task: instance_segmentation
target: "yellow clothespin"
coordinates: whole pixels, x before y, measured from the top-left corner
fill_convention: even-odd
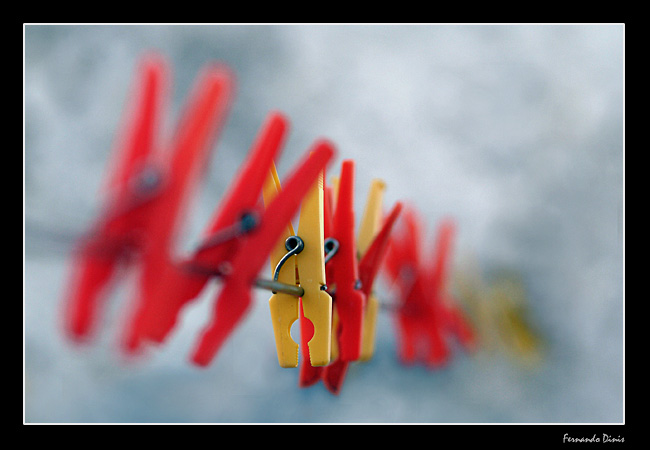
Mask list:
[[[332,300],[330,296],[324,289],[325,284],[323,210],[323,175],[321,174],[301,203],[298,236],[303,248],[283,264],[277,275],[277,281],[289,284],[299,285],[305,290],[301,300],[288,294],[274,292],[269,301],[279,364],[283,367],[297,367],[299,346],[291,337],[290,332],[292,323],[299,318],[299,301],[302,301],[304,316],[311,321],[314,327],[314,334],[308,345],[312,366],[324,366],[330,362],[331,354]],[[290,223],[286,227],[284,238],[275,247],[271,253],[271,266],[274,271],[278,264],[287,254],[286,239],[293,239],[292,247],[297,248],[294,230]],[[263,190],[264,203],[268,205],[281,188],[274,164]]]
[[[386,185],[381,179],[373,179],[368,194],[367,201],[357,239],[357,248],[359,255],[359,260],[363,256],[377,233],[381,227],[382,217],[383,195]],[[372,292],[367,299],[364,317],[362,345],[360,360],[365,361],[369,360],[372,356],[374,352],[375,328],[379,306],[378,299]]]
[[[475,258],[471,257],[461,265],[460,270],[454,271],[454,288],[457,294],[456,297],[463,305],[464,309],[469,316],[476,331],[482,351],[490,356],[494,356],[498,351],[500,346],[495,309],[489,300],[489,296],[488,287],[482,277]]]
[[[521,280],[516,274],[506,274],[498,277],[491,286],[489,300],[498,310],[497,321],[501,338],[507,351],[521,364],[530,367],[538,366],[543,358],[543,341],[531,325],[527,317],[527,305],[525,289]]]

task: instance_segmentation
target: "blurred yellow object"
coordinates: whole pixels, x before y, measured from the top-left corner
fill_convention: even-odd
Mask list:
[[[522,281],[518,275],[510,273],[498,276],[490,287],[489,301],[497,313],[497,329],[506,350],[521,363],[535,366],[542,362],[542,341],[538,334],[532,329],[528,315],[526,292]]]
[[[514,360],[518,365],[531,368],[536,367],[543,361],[543,342],[540,336],[533,328],[529,319],[526,293],[525,288],[520,276],[511,271],[505,271],[494,277],[492,283],[486,284],[476,267],[477,266],[473,264],[463,270],[456,271],[455,285],[458,295],[458,299],[462,301],[479,337],[479,345],[482,350],[492,355],[502,351]]]

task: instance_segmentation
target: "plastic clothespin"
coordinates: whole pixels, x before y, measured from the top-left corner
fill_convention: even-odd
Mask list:
[[[388,248],[389,240],[393,227],[402,209],[402,202],[397,202],[392,209],[359,262],[359,271],[362,288],[362,290],[368,299],[364,315],[364,323],[362,349],[360,360],[365,361],[369,360],[372,356],[374,352],[375,328],[379,306],[378,301],[372,290],[375,278],[380,270],[384,257]]]
[[[243,165],[203,233],[201,243],[190,256],[180,263],[177,270],[159,281],[158,297],[159,301],[157,320],[148,325],[148,337],[156,342],[162,342],[176,324],[179,314],[183,307],[198,296],[208,282],[216,273],[228,271],[228,265],[243,242],[242,238],[256,227],[261,212],[258,206],[259,198],[262,191],[264,177],[282,148],[289,125],[286,117],[279,112],[271,112],[254,142],[248,156]]]
[[[82,340],[88,338],[93,332],[103,292],[115,274],[117,268],[129,264],[128,254],[139,248],[140,243],[134,235],[137,231],[146,229],[146,218],[150,213],[151,199],[160,193],[160,177],[148,179],[143,171],[145,164],[149,162],[154,151],[154,143],[159,120],[162,93],[168,67],[158,58],[148,57],[141,61],[138,68],[137,81],[133,88],[130,110],[126,112],[121,134],[118,144],[113,151],[112,161],[103,190],[105,201],[104,213],[97,219],[89,234],[78,242],[73,258],[72,273],[68,288],[64,313],[65,328],[73,339]],[[152,169],[151,178],[155,174]]]
[[[326,284],[324,254],[324,211],[323,174],[322,172],[301,203],[298,236],[296,236],[290,223],[286,227],[283,238],[275,247],[271,255],[271,266],[275,269],[277,280],[289,284],[298,284],[304,289],[304,295],[299,299],[284,293],[274,293],[269,301],[279,364],[283,367],[298,367],[299,348],[290,335],[290,327],[301,315],[303,320],[308,319],[312,327],[310,339],[306,343],[311,366],[324,366],[330,362],[331,323],[332,299],[326,291]],[[269,204],[281,189],[280,182],[274,167],[265,186],[264,195],[265,203]],[[283,249],[283,242],[299,242],[295,239],[300,239],[300,251],[295,244],[285,248],[296,254],[291,264],[278,265],[289,255]]]
[[[376,276],[379,270],[388,245],[389,237],[393,227],[402,209],[402,204],[398,201],[394,206],[365,253],[359,264],[359,274],[362,287],[361,291],[367,298],[372,292],[372,287]],[[339,358],[324,369],[322,376],[326,388],[335,394],[339,394],[342,387],[347,370],[350,361],[345,361]],[[374,321],[368,325],[368,321],[364,320],[364,331],[363,338],[369,341],[366,347],[369,353],[366,360],[371,357],[374,349]],[[369,305],[366,305],[366,309],[364,315],[369,313]],[[372,330],[366,330],[365,326],[371,326]],[[363,350],[361,354],[363,357]],[[359,359],[363,360],[361,356]]]
[[[364,212],[357,237],[357,248],[360,262],[381,226],[382,214],[383,196],[386,186],[383,180],[378,179],[374,179],[371,183]],[[364,315],[362,346],[360,360],[365,361],[370,359],[374,351],[374,342],[375,328],[379,306],[378,300],[371,290],[366,289],[366,285],[363,280],[362,270],[360,266],[360,276],[362,279],[362,287],[366,296],[366,305]]]
[[[308,343],[312,339],[314,332],[314,327],[312,322],[305,317],[302,304],[301,302],[299,312],[300,334],[302,357],[302,363],[299,367],[299,386],[304,388],[312,385],[318,382],[321,378],[323,366],[316,366],[311,364],[311,358]],[[323,204],[323,235],[327,237],[331,237],[333,208],[333,192],[332,187],[326,184],[326,180],[325,171],[323,171],[323,189],[324,193]],[[331,265],[325,265],[326,280],[331,279]],[[330,359],[331,361],[332,347],[336,343],[330,330]],[[333,322],[330,325],[330,329],[335,329]],[[333,317],[333,312],[331,309],[330,313]]]
[[[283,190],[279,192],[261,216],[258,226],[248,234],[232,260],[230,273],[227,277],[215,304],[212,320],[203,331],[192,356],[192,362],[203,367],[209,364],[225,340],[242,318],[249,306],[251,299],[251,289],[257,276],[270,254],[272,249],[276,245],[283,230],[299,207],[304,197],[317,179],[319,175],[334,155],[334,147],[328,141],[319,141],[291,174]]]
[[[361,289],[359,275],[355,233],[354,202],[354,172],[355,166],[353,160],[344,160],[342,164],[340,178],[334,178],[334,190],[338,192],[333,221],[332,236],[339,244],[338,253],[332,261],[332,280],[335,287],[333,314],[333,339],[336,345],[333,344],[333,362],[322,370],[321,378],[326,388],[335,395],[339,393],[350,362],[358,360],[361,354],[365,304],[366,296]]]
[[[398,234],[391,239],[390,251],[386,259],[387,273],[399,288],[401,301],[397,311],[398,341],[399,356],[403,363],[410,364],[422,359],[431,367],[437,367],[446,363],[449,355],[449,350],[443,336],[442,317],[434,307],[436,294],[428,282],[428,266],[422,260],[420,249],[423,242],[421,223],[413,208],[405,208],[402,225]]]
[[[332,178],[335,184],[333,191],[337,191],[338,195],[331,223],[331,236],[338,244],[336,256],[327,265],[328,288],[333,292],[332,327],[332,342],[331,363],[324,367],[312,367],[305,358],[299,372],[299,385],[304,388],[322,380],[326,388],[332,392],[338,394],[349,363],[360,358],[365,296],[360,290],[358,272],[358,263],[354,231],[355,223],[353,206],[354,192],[354,160],[344,160],[342,164],[341,176]],[[301,321],[301,338],[307,337],[312,329],[306,321]]]
[[[401,235],[392,242],[391,251],[387,259],[387,273],[399,287],[402,300],[397,313],[400,338],[400,357],[404,363],[412,363],[421,358],[430,367],[438,367],[445,364],[451,355],[447,341],[451,335],[455,336],[468,351],[474,350],[476,342],[473,330],[461,309],[455,303],[448,291],[447,283],[451,254],[451,243],[455,229],[454,223],[449,219],[443,220],[438,229],[433,259],[428,262],[421,258],[420,249],[422,245],[419,217],[410,208],[405,216],[405,225],[401,231]],[[417,353],[424,348],[425,354]]]
[[[435,294],[434,299],[434,306],[437,310],[437,315],[442,317],[443,324],[446,334],[454,334],[466,351],[474,351],[476,344],[476,336],[466,316],[449,293],[448,283],[451,260],[451,246],[456,227],[452,219],[445,219],[439,224],[437,237],[435,258],[431,267],[429,282]]]
[[[213,144],[225,121],[230,105],[234,82],[230,71],[220,65],[212,65],[205,68],[200,75],[190,97],[172,140],[167,160],[168,164],[165,192],[155,204],[148,230],[148,242],[142,257],[143,261],[135,310],[131,322],[125,331],[124,347],[129,352],[136,352],[147,338],[150,323],[158,314],[157,308],[160,304],[158,296],[160,280],[174,275],[176,269],[173,245],[180,218],[184,215],[184,207],[198,177],[207,165],[207,159]]]
[[[81,250],[74,262],[76,267],[71,283],[66,311],[66,327],[76,339],[87,338],[95,321],[101,292],[111,279],[115,269],[135,260],[135,256],[140,267],[135,314],[125,331],[124,348],[129,351],[135,350],[142,336],[142,320],[146,315],[151,289],[156,279],[170,264],[170,249],[187,192],[191,186],[215,136],[226,115],[233,85],[230,73],[222,67],[209,67],[198,82],[178,129],[174,144],[169,153],[159,152],[157,147],[166,147],[157,140],[158,126],[162,118],[162,92],[165,86],[167,67],[163,60],[154,54],[143,59],[140,68],[140,92],[131,117],[125,124],[126,131],[116,150],[107,188],[109,206],[98,222],[90,238],[80,244]]]
[[[365,304],[365,296],[359,287],[358,264],[355,235],[354,194],[354,173],[355,165],[353,160],[344,160],[342,164],[335,211],[333,218],[333,224],[332,237],[338,241],[338,252],[331,262],[332,266],[332,281],[335,286],[334,304],[339,322],[335,332],[338,343],[338,358],[344,361],[358,361],[361,351],[361,347],[363,324],[363,315]]]

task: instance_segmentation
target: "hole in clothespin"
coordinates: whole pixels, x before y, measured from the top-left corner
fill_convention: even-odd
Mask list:
[[[290,335],[293,341],[297,343],[301,343],[301,335],[303,331],[303,325],[301,325],[300,320],[304,319],[300,319],[293,322],[290,328]],[[305,320],[309,320],[305,318],[304,320]],[[313,334],[313,329],[312,332]]]

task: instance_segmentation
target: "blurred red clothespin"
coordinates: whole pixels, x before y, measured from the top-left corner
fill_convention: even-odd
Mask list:
[[[441,317],[446,335],[454,335],[467,352],[474,351],[477,343],[474,331],[464,313],[450,292],[448,284],[451,260],[451,247],[456,228],[455,223],[450,219],[445,219],[439,224],[436,244],[435,255],[429,270],[429,283],[435,293],[434,306]]]
[[[388,247],[389,238],[393,227],[402,209],[402,204],[398,201],[392,209],[384,221],[380,230],[376,235],[367,250],[364,254],[359,263],[359,277],[361,285],[361,291],[366,299],[370,296],[372,292],[374,282],[383,261],[384,256]],[[338,358],[331,364],[324,368],[322,375],[323,381],[327,389],[334,394],[340,393],[350,361],[343,360],[342,358]]]
[[[193,352],[192,361],[196,364],[202,366],[208,365],[224,342],[242,318],[251,301],[251,290],[255,282],[255,278],[262,268],[284,229],[298,209],[303,198],[334,155],[334,147],[328,141],[318,141],[306,154],[287,180],[286,184],[259,217],[259,224],[248,234],[232,259],[230,272],[225,278],[225,282],[215,304],[211,322],[206,326]],[[266,174],[261,179],[266,179]]]
[[[147,328],[147,337],[156,342],[162,342],[175,326],[182,308],[198,296],[210,280],[218,275],[228,275],[232,261],[244,242],[243,238],[258,226],[263,211],[259,204],[264,179],[274,160],[281,151],[289,125],[287,118],[279,112],[271,112],[255,140],[248,156],[206,228],[200,243],[191,255],[178,263],[175,271],[168,273],[167,277],[159,279],[157,295],[158,301],[157,313],[149,322]]]
[[[405,364],[421,360],[431,367],[440,367],[448,362],[450,355],[449,345],[447,339],[450,334],[455,334],[467,350],[472,350],[474,343],[473,333],[460,309],[449,302],[451,298],[446,285],[451,255],[450,248],[454,230],[453,222],[447,219],[441,223],[438,231],[433,261],[428,262],[422,258],[421,251],[423,240],[420,221],[413,209],[409,208],[405,212],[403,225],[399,234],[392,239],[385,266],[387,275],[396,285],[400,293],[400,302],[398,306],[396,320],[399,333],[399,357]]]
[[[123,126],[125,130],[114,152],[114,161],[108,176],[106,189],[107,205],[88,236],[80,241],[73,259],[73,270],[67,294],[64,315],[66,329],[74,339],[83,340],[90,336],[96,321],[100,301],[118,268],[129,267],[135,262],[141,267],[134,313],[125,331],[124,348],[130,351],[137,347],[142,336],[142,319],[148,311],[150,292],[159,275],[171,263],[170,253],[178,223],[188,193],[203,167],[212,143],[224,121],[230,102],[233,83],[231,74],[223,67],[212,66],[204,71],[191,95],[170,148],[162,152],[157,149],[168,145],[159,141],[157,132],[163,117],[162,102],[168,68],[164,61],[154,54],[142,59],[139,68],[135,100]]]

